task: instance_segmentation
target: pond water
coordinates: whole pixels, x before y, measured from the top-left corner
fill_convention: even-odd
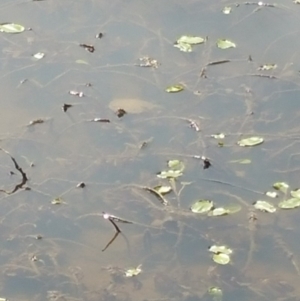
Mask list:
[[[299,15],[300,5],[292,1],[281,3],[178,0],[155,1],[29,0],[2,0],[0,6],[1,22],[21,24],[27,30],[18,34],[0,33],[1,56],[0,61],[1,116],[0,157],[0,230],[1,251],[0,298],[11,300],[175,300],[298,300],[300,295],[298,282],[300,274],[298,207],[289,210],[279,209],[281,201],[290,199],[290,192],[299,188],[299,71],[300,66]],[[211,199],[216,207],[236,206],[239,210],[222,216],[194,213],[190,209],[196,200]],[[192,52],[181,52],[173,43],[183,35],[200,36],[206,41],[192,47]],[[208,252],[212,244],[232,248],[228,264],[219,264],[212,260],[221,254]],[[263,137],[263,143],[252,147],[240,147],[237,142],[248,137]],[[253,204],[260,199],[273,205],[276,211],[269,213],[256,209]],[[236,48],[221,49],[216,46],[217,39],[226,39],[236,43]],[[287,189],[281,188],[276,198],[267,197],[266,192],[277,192],[272,186],[277,182],[289,184]],[[168,178],[159,178],[160,172],[169,171],[172,160],[179,160],[179,169],[174,168]],[[171,192],[164,195],[154,192],[157,185],[170,186]],[[167,94],[166,87],[181,84],[184,91]],[[125,277],[126,270],[141,268],[141,273],[132,277]],[[112,217],[103,218],[103,211],[132,223],[122,223]],[[220,133],[226,134],[224,139],[210,137]],[[224,7],[231,7],[230,14],[223,14]],[[38,52],[46,55],[40,59],[33,58]],[[205,158],[212,164],[204,169]],[[122,231],[117,234],[113,221]],[[149,67],[139,66],[149,62]]]

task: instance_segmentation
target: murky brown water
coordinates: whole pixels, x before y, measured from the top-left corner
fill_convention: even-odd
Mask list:
[[[261,3],[194,1],[75,1],[36,0],[1,1],[0,14],[2,22],[18,23],[33,30],[13,35],[0,33],[1,56],[0,61],[1,116],[0,147],[9,153],[1,152],[0,255],[1,272],[0,277],[1,298],[12,300],[186,300],[299,300],[298,284],[300,272],[298,217],[298,209],[278,210],[273,214],[257,211],[251,205],[260,198],[275,204],[289,196],[281,194],[274,200],[263,195],[278,181],[287,182],[292,190],[299,187],[299,124],[299,28],[298,4],[292,2],[275,5]],[[173,192],[164,196],[170,205],[165,206],[148,190],[159,184],[170,184],[168,180],[157,179],[157,173],[166,169],[166,161],[180,158],[185,164],[184,174],[172,183]],[[221,217],[209,217],[192,213],[189,209],[194,200],[209,198],[220,206],[237,203],[242,208],[238,213]],[[228,266],[213,263],[208,247],[214,244],[228,245],[234,251]],[[194,46],[192,54],[181,52],[172,45],[182,35],[195,35],[209,38],[204,44]],[[103,251],[116,232],[113,225],[100,214],[104,211],[133,222],[129,224],[117,223],[123,232]],[[241,137],[263,136],[264,144],[251,148],[241,148],[236,143]],[[231,39],[238,46],[234,49],[220,50],[215,45],[218,38]],[[146,56],[158,60],[158,68],[141,68],[139,59]],[[124,270],[142,264],[142,273],[132,278],[124,278]],[[166,86],[182,83],[186,89],[179,93],[165,93]],[[223,298],[210,296],[207,291],[213,285],[223,290]],[[222,148],[210,135],[221,132],[227,134]],[[203,162],[194,155],[209,157],[213,167],[203,170]],[[263,64],[277,64],[277,69],[268,71],[257,70]],[[92,54],[78,44],[94,45],[95,50]],[[23,179],[19,167],[29,180],[11,193]],[[46,53],[42,60],[33,60],[32,55],[39,52]],[[231,6],[232,12],[228,16],[221,13],[224,6]],[[116,114],[119,108],[128,112],[120,119]],[[251,164],[239,164],[234,160],[251,159]],[[69,91],[82,92],[84,97],[70,95]],[[62,203],[56,205],[51,202],[59,196]],[[63,113],[62,104],[73,105]],[[229,59],[225,64],[207,64]],[[190,125],[195,121],[200,131]],[[85,188],[75,187],[83,181]],[[103,32],[102,39],[94,37]]]

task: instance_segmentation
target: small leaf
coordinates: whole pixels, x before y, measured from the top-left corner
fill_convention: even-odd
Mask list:
[[[293,198],[299,198],[300,200],[300,189],[295,189],[297,190],[292,190],[290,193]]]
[[[189,44],[192,45],[200,44],[204,42],[205,40],[205,39],[201,37],[193,36],[183,35],[185,36],[181,36],[177,41],[178,44],[183,43]]]
[[[217,139],[224,139],[225,138],[225,134],[224,133],[221,133],[217,134],[212,134],[211,137]]]
[[[282,209],[292,209],[296,208],[300,206],[300,199],[298,198],[291,198],[287,200],[285,200],[283,201],[278,204],[278,207]]]
[[[230,8],[232,7],[224,7],[222,11],[224,14],[230,14],[232,9]]]
[[[233,160],[228,162],[233,163],[246,164],[250,164],[251,162],[251,160],[249,159],[240,159],[238,160]]]
[[[182,172],[179,170],[169,170],[167,171],[161,171],[161,172],[157,174],[157,177],[164,179],[169,178],[176,178],[182,175]]]
[[[206,213],[210,211],[213,207],[213,201],[209,200],[198,200],[190,207],[191,211],[195,213]]]
[[[230,261],[230,256],[226,254],[222,253],[217,253],[219,254],[214,254],[213,257],[213,261],[219,264],[224,265],[228,264]]]
[[[192,48],[191,44],[185,43],[175,43],[174,46],[175,47],[179,49],[180,51],[185,52],[192,52]]]
[[[40,52],[39,52],[35,54],[34,53],[33,57],[38,60],[42,59],[45,55],[44,53]]]
[[[264,64],[266,65],[262,65],[257,69],[261,71],[261,70],[265,70],[269,71],[267,70],[272,70],[277,68],[277,65],[275,64]]]
[[[141,263],[138,267],[131,269],[126,270],[125,273],[125,277],[131,277],[139,275],[142,272],[141,265],[142,267]]]
[[[164,186],[160,185],[153,188],[153,189],[159,193],[163,195],[171,192],[172,190],[173,189],[169,186]]]
[[[220,246],[214,245],[209,248],[210,253],[211,252],[217,254],[217,253],[221,253],[229,255],[233,253],[232,249],[228,248],[229,247],[222,245],[224,246]]]
[[[222,301],[223,296],[223,292],[222,292],[221,288],[217,287],[210,287],[208,290],[208,294],[212,296],[213,297],[213,301]]]
[[[207,214],[210,216],[219,216],[228,215],[229,213],[230,212],[226,209],[222,207],[219,207],[212,210],[212,211]]]
[[[184,90],[184,86],[180,84],[178,84],[171,86],[167,87],[165,91],[169,93],[176,93]]]
[[[254,207],[259,210],[266,212],[273,213],[276,211],[276,208],[271,204],[265,201],[259,200],[254,203]]]
[[[287,183],[283,182],[277,182],[273,184],[273,188],[277,190],[282,191],[284,193],[286,193],[288,188],[289,188],[289,185]]]
[[[263,143],[264,141],[265,140],[261,137],[257,137],[253,136],[255,137],[246,138],[239,141],[236,143],[240,146],[247,147],[251,146],[255,146]]]
[[[271,192],[269,191],[265,193],[268,197],[274,198],[278,197],[278,194],[275,192]]]
[[[225,39],[218,39],[217,42],[217,47],[221,49],[236,48],[236,44],[233,42],[229,40]]]
[[[22,25],[11,23],[3,23],[1,24],[0,25],[0,32],[11,33],[20,33],[24,31],[25,29]]]
[[[183,171],[185,167],[182,161],[178,160],[169,160],[168,163],[168,167],[172,169],[173,170],[178,170]]]
[[[62,199],[63,198],[58,197],[54,199],[51,201],[51,204],[58,205],[62,204],[63,203],[64,203]]]

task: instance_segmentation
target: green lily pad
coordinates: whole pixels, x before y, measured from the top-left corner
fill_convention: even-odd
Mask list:
[[[300,200],[300,189],[295,189],[297,190],[292,190],[290,193],[293,198],[299,198]]]
[[[246,147],[259,145],[263,143],[264,141],[265,140],[261,137],[259,137],[253,136],[255,137],[246,138],[241,140],[236,143],[240,146]]]
[[[141,265],[142,267],[141,263],[138,267],[126,270],[125,273],[125,277],[133,277],[138,275],[142,272]]]
[[[56,198],[51,201],[51,204],[58,205],[62,204],[63,203],[64,203],[63,199],[59,197]]]
[[[259,200],[254,203],[254,207],[259,210],[266,212],[273,213],[276,211],[276,208],[271,204],[266,201]]]
[[[3,23],[1,24],[0,25],[0,32],[11,33],[20,33],[24,31],[25,31],[25,27],[24,27],[21,25],[13,23]]]
[[[153,189],[159,193],[163,195],[171,192],[172,190],[173,189],[169,186],[165,186],[159,185],[153,188]]]
[[[214,262],[219,263],[217,264],[225,265],[229,263],[230,261],[230,256],[226,254],[222,253],[217,253],[219,254],[214,254],[212,258]]]
[[[191,44],[189,45],[194,45],[204,43],[205,39],[201,37],[185,35],[184,35],[180,37],[177,41],[178,44],[182,43]]]
[[[180,51],[185,52],[192,52],[192,45],[187,43],[175,43],[174,46],[175,47],[179,49]]]
[[[233,42],[229,40],[225,39],[218,39],[217,42],[217,47],[221,49],[236,48],[236,44]]]
[[[162,171],[159,173],[157,175],[158,178],[166,179],[167,178],[176,178],[182,175],[182,172],[179,170],[168,170],[166,171]]]
[[[219,253],[223,253],[229,255],[233,253],[232,249],[228,248],[229,247],[223,245],[221,246],[214,245],[209,248],[209,250],[210,252],[218,254]]]
[[[212,138],[219,139],[224,139],[225,138],[225,134],[223,133],[218,133],[220,134],[215,134],[211,135]]]
[[[222,11],[224,14],[230,14],[232,9],[230,8],[232,7],[224,7]]]
[[[298,198],[291,198],[287,200],[285,200],[283,201],[278,204],[278,207],[282,209],[292,209],[296,208],[300,206],[300,199]]]
[[[266,196],[273,198],[279,197],[278,196],[278,194],[277,193],[273,191],[274,192],[267,191],[269,192],[264,193],[266,194]]]
[[[213,201],[203,199],[205,200],[199,200],[194,203],[190,208],[192,212],[197,213],[206,213],[210,211],[213,207]]]
[[[240,159],[238,160],[233,160],[228,162],[233,163],[246,164],[250,164],[251,162],[251,160],[249,159]]]
[[[222,207],[217,207],[219,208],[215,208],[207,214],[210,216],[221,216],[228,215],[230,213],[229,210],[226,209]]]
[[[208,290],[208,294],[212,296],[213,300],[214,301],[222,301],[223,296],[223,292],[222,292],[221,288],[217,287],[210,287]]]
[[[284,192],[282,193],[287,193],[287,191],[289,187],[289,185],[287,183],[283,182],[277,182],[273,184],[273,188],[277,190]]]
[[[261,66],[257,69],[260,70],[265,70],[269,71],[267,70],[272,70],[277,68],[277,65],[275,64],[266,64]]]
[[[179,160],[169,160],[168,163],[168,167],[172,169],[173,170],[178,170],[183,171],[185,167],[183,162]]]
[[[180,92],[184,90],[184,86],[180,84],[175,84],[177,85],[174,85],[167,87],[165,91],[169,93],[175,93]]]

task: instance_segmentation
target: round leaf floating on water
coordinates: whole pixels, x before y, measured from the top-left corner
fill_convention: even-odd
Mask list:
[[[169,160],[168,163],[168,167],[172,169],[173,170],[178,170],[183,171],[185,167],[183,162],[179,160]]]
[[[287,200],[285,200],[283,201],[278,204],[278,207],[282,209],[292,209],[296,208],[300,206],[300,199],[298,198],[291,198]]]
[[[220,246],[214,245],[210,247],[209,250],[209,251],[217,254],[218,253],[223,253],[228,255],[232,254],[233,250],[232,252],[232,249],[228,248],[229,247],[222,245],[224,246]]]
[[[265,193],[266,195],[267,196],[273,198],[279,197],[277,196],[279,195],[275,192],[271,192],[269,191]]]
[[[208,290],[209,295],[211,295],[212,296],[214,301],[222,301],[223,293],[221,289],[222,288],[216,287],[210,287]]]
[[[217,47],[221,49],[236,48],[236,44],[233,42],[229,40],[225,39],[218,39],[217,42]]]
[[[174,85],[167,87],[165,91],[169,93],[175,93],[180,92],[184,90],[184,86],[180,84],[175,84],[177,85]]]
[[[279,190],[285,193],[286,193],[288,188],[289,188],[289,185],[287,183],[283,182],[277,182],[273,184],[273,188],[277,190]]]
[[[213,258],[213,261],[219,264],[224,265],[228,264],[230,261],[230,256],[224,253],[217,253],[219,254],[214,254],[212,258]]]
[[[179,49],[180,51],[185,52],[192,52],[192,48],[191,44],[185,43],[175,43],[174,46],[175,47]]]
[[[164,186],[160,185],[153,188],[153,189],[159,193],[163,195],[168,193],[172,191],[172,188],[169,186]]]
[[[263,70],[269,71],[267,70],[272,70],[277,68],[277,65],[275,64],[266,64],[261,66],[257,69],[260,71]]]
[[[276,208],[271,204],[265,201],[259,200],[254,203],[254,207],[259,210],[266,212],[273,213],[276,211]]]
[[[24,31],[25,31],[25,27],[24,27],[21,25],[13,23],[3,23],[1,24],[0,25],[0,32],[11,33],[20,33]]]
[[[198,200],[190,208],[192,212],[197,213],[206,213],[210,211],[213,207],[213,201],[209,200]]]
[[[138,267],[131,269],[126,270],[125,273],[125,277],[131,277],[139,275],[142,271],[141,266],[143,265],[139,265]]]
[[[300,200],[300,189],[295,189],[297,190],[292,190],[290,193],[293,198],[299,198]]]
[[[210,216],[222,216],[230,214],[228,213],[230,212],[226,209],[222,207],[219,207],[214,209],[207,214]]]
[[[238,145],[241,146],[245,147],[256,146],[262,144],[264,141],[265,140],[261,137],[254,136],[252,137],[243,139],[237,142]]]
[[[222,11],[224,14],[230,14],[232,9],[230,8],[232,7],[224,7]]]
[[[192,45],[200,44],[204,42],[205,40],[205,39],[201,37],[193,36],[183,35],[185,36],[181,36],[177,41],[178,44],[182,43],[186,43]]]
[[[167,171],[162,171],[159,173],[157,175],[158,178],[166,179],[167,178],[176,178],[182,175],[182,172],[179,170],[169,170]]]

